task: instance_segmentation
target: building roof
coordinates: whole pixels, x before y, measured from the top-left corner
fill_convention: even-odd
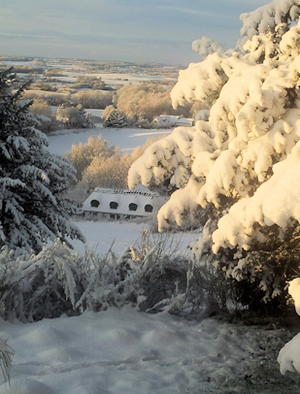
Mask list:
[[[147,189],[137,189],[133,190],[125,189],[116,189],[96,188],[86,200],[83,204],[83,209],[84,211],[105,213],[138,216],[149,216],[155,213],[165,201],[158,193],[154,193]]]

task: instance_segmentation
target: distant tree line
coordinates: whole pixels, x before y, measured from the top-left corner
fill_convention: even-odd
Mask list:
[[[170,94],[172,85],[162,85],[161,83],[143,82],[144,83],[126,85],[117,90],[116,94],[113,97],[113,104],[103,112],[104,126],[107,127],[125,127],[129,126],[145,128],[150,128],[154,126],[150,124],[154,117],[162,114],[169,115],[176,115],[186,117],[191,117],[197,104],[188,103],[184,106],[173,109]]]

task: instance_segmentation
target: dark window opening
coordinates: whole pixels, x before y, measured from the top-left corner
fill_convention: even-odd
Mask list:
[[[90,205],[92,206],[90,207],[94,207],[97,208],[100,204],[101,203],[97,200],[91,200]]]
[[[136,211],[138,206],[136,206],[138,205],[134,203],[130,203],[129,206],[129,210],[132,211]]]
[[[119,204],[116,202],[110,202],[110,209],[117,209]]]
[[[145,208],[145,212],[149,212],[149,213],[153,212],[153,206],[149,204],[146,204],[144,210]]]

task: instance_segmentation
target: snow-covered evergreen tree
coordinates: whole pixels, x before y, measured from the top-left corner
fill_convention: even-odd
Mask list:
[[[129,126],[129,122],[125,112],[121,111],[120,111],[112,106],[109,106],[106,115],[104,123],[104,127],[109,127],[120,128],[127,127]],[[103,114],[102,118],[105,115]]]
[[[174,108],[187,102],[202,102],[210,111],[199,115],[195,126],[190,128],[176,128],[172,134],[152,145],[132,166],[129,172],[129,184],[131,188],[140,183],[148,186],[169,183],[178,189],[158,213],[159,231],[165,230],[175,223],[180,226],[187,221],[200,225],[199,216],[206,225],[205,235],[194,246],[194,252],[199,258],[208,253],[211,260],[225,266],[226,273],[239,281],[246,280],[259,288],[265,301],[282,294],[285,282],[299,271],[298,259],[287,258],[293,249],[291,245],[297,245],[300,217],[300,71],[300,0],[275,0],[268,4],[240,17],[244,24],[241,33],[242,37],[235,50],[228,54],[216,53],[208,55],[202,62],[190,64],[188,68],[180,72],[178,82],[171,93]],[[263,259],[264,252],[271,253],[271,258]]]
[[[67,212],[71,209],[72,203],[59,198],[59,193],[68,187],[69,180],[75,177],[75,170],[67,159],[50,153],[47,149],[47,137],[41,132],[35,128],[35,121],[29,110],[30,101],[21,99],[24,86],[13,92],[12,87],[16,88],[16,79],[9,69],[0,73],[0,208],[0,246],[6,245],[13,249],[40,251],[46,241],[58,238],[65,241],[67,236],[84,240],[78,228],[69,221]]]

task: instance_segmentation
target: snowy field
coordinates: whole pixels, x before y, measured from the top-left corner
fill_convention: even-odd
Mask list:
[[[128,306],[118,310],[113,308],[99,313],[87,312],[78,317],[48,319],[32,324],[22,324],[15,320],[1,321],[0,334],[15,351],[11,375],[11,384],[0,383],[0,394],[184,394],[217,393],[223,394],[270,393],[299,393],[300,379],[296,375],[282,376],[276,360],[280,349],[295,334],[279,329],[259,329],[254,326],[249,327],[224,323],[215,319],[206,319],[202,321],[191,321],[166,314],[144,314]],[[87,246],[105,255],[114,240],[113,251],[118,254],[139,239],[141,231],[147,224],[140,222],[111,222],[75,221],[87,239]],[[88,137],[104,131],[111,135],[118,132],[117,143],[106,135],[102,136],[112,144],[120,145],[123,150],[132,149],[141,143],[140,134],[147,138],[152,131],[127,129],[117,130],[96,129],[73,132],[69,130],[68,134],[49,137],[51,152],[62,154],[71,148],[72,144],[86,141]],[[175,235],[181,243],[181,250],[186,251],[187,245],[197,237],[196,233]],[[78,242],[75,246],[76,251],[83,252],[84,246]]]
[[[130,246],[138,245],[141,240],[141,233],[144,228],[149,229],[149,223],[143,223],[141,218],[139,222],[129,221],[76,221],[75,223],[85,236],[87,240],[86,244],[79,241],[72,241],[72,243],[76,252],[82,254],[84,251],[85,246],[103,256],[107,253],[113,243],[112,249],[115,254],[119,256],[122,252]],[[171,251],[175,249],[181,254],[185,255],[189,252],[188,245],[199,237],[195,232],[187,233],[179,232],[173,235],[153,234],[153,239],[165,240],[167,246]]]
[[[79,143],[86,143],[89,137],[102,135],[102,139],[107,141],[109,146],[120,146],[123,153],[130,153],[135,147],[144,145],[148,138],[164,136],[171,133],[173,129],[154,129],[124,128],[120,129],[110,128],[104,128],[98,123],[94,129],[78,129],[62,130],[55,132],[48,136],[49,142],[49,152],[63,155],[75,145]]]
[[[84,73],[85,77],[100,78],[106,84],[110,86],[121,85],[125,85],[138,83],[142,82],[165,81],[174,81],[174,79],[157,76],[128,74],[124,73],[120,74],[116,73],[94,73],[92,74]],[[82,76],[82,72],[75,72],[63,71],[66,76],[62,76],[56,77],[56,81],[67,82],[75,82],[77,77]]]

